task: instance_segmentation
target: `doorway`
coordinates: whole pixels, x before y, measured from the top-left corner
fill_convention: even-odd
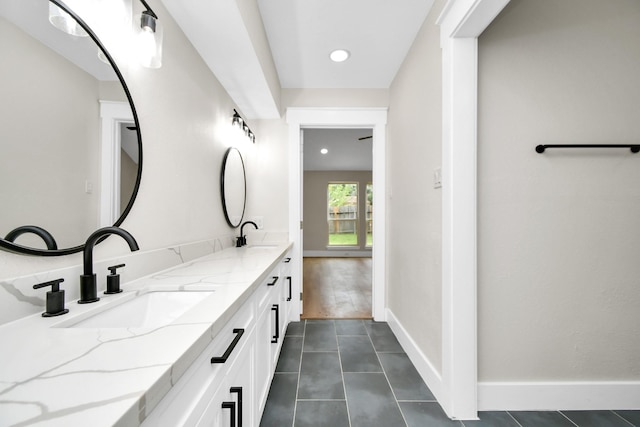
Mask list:
[[[367,108],[363,109],[347,108],[288,108],[287,113],[287,120],[289,131],[289,162],[290,166],[289,181],[289,236],[293,244],[292,254],[294,259],[292,267],[294,296],[301,295],[297,313],[293,316],[299,319],[303,312],[302,297],[303,289],[303,191],[303,129],[370,129],[373,165],[372,175],[373,189],[373,199],[375,200],[376,220],[372,223],[371,272],[371,314],[374,320],[382,321],[386,320],[385,309],[386,304],[385,297],[386,278],[385,223],[386,210],[385,195],[385,153],[387,108]]]
[[[307,128],[302,130],[303,187],[303,272],[302,319],[372,319],[371,303],[372,289],[371,261],[373,237],[372,129],[368,128]]]

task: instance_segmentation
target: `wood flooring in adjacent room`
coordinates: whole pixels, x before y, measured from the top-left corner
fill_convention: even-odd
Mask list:
[[[303,319],[372,319],[371,301],[372,295],[372,258],[316,258],[304,257],[303,262]]]

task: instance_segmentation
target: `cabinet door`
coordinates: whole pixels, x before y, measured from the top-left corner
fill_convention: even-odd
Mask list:
[[[271,348],[271,340],[272,336],[271,325],[271,307],[266,305],[258,315],[256,327],[256,361],[255,380],[256,397],[258,405],[257,416],[260,416],[265,405],[270,385],[272,373]]]
[[[235,366],[231,369],[227,378],[228,390],[228,402],[236,404],[236,427],[252,427],[256,425],[255,416],[255,406],[254,367],[255,347],[252,345],[250,349],[246,349],[236,361]]]
[[[235,407],[230,409],[223,408],[223,404],[229,393],[228,386],[225,379],[221,383],[218,388],[209,401],[206,408],[197,424],[197,427],[216,427],[231,426],[231,421],[230,419],[232,410],[235,418]],[[226,417],[226,425],[225,422],[225,415]]]
[[[270,348],[271,354],[271,372],[275,371],[284,335],[281,331],[281,327],[282,323],[281,318],[281,314],[283,310],[283,303],[276,298],[276,303],[272,304],[270,309],[271,313],[270,322],[272,334],[270,342],[271,344]]]
[[[281,274],[283,278],[283,296],[285,308],[283,312],[284,325],[284,329],[286,332],[286,327],[291,319],[295,303],[298,299],[294,297],[292,266],[291,252],[289,252],[282,261],[281,270]]]
[[[254,395],[255,391],[253,386],[254,378],[255,336],[253,332],[230,367],[229,371],[210,400],[197,425],[199,427],[251,427],[255,426]]]

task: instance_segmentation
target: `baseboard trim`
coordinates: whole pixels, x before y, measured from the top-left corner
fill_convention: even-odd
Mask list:
[[[503,410],[640,410],[640,382],[479,382],[478,387],[478,411]]]
[[[362,250],[333,249],[332,250],[320,251],[303,251],[303,257],[328,257],[332,258],[343,257],[372,257],[372,253],[370,250],[360,251]]]
[[[386,320],[404,350],[422,378],[434,395],[437,401],[442,402],[442,379],[440,374],[425,355],[420,349],[390,309],[386,308]]]

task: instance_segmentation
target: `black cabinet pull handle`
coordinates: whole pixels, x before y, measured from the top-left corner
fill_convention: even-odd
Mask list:
[[[291,301],[292,299],[292,278],[291,276],[287,276],[288,286],[289,294],[286,301]]]
[[[288,256],[286,259],[285,257],[284,263],[289,263],[291,260],[290,256],[289,258]]]
[[[238,394],[237,403],[237,408],[238,416],[237,414],[238,427],[242,427],[242,400],[243,402],[242,394],[243,390],[242,387],[231,387],[230,389],[230,393],[236,393]]]
[[[267,283],[268,286],[274,286],[277,282],[279,278],[279,276],[273,276],[273,281],[271,283]]]
[[[234,349],[237,344],[244,333],[244,329],[233,329],[233,333],[237,334],[225,352],[221,357],[212,357],[211,363],[225,363]]]
[[[279,338],[279,306],[278,304],[274,304],[270,310],[275,311],[275,315],[276,325],[275,335],[272,338],[271,344],[272,343],[277,343]]]
[[[232,427],[236,427],[236,403],[234,402],[222,402],[222,409],[230,409],[230,426]]]

